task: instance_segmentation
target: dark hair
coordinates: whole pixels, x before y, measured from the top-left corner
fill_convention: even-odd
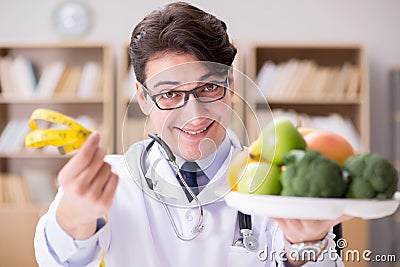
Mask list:
[[[132,34],[129,52],[132,64],[135,72],[136,78],[140,83],[144,83],[146,80],[145,70],[147,62],[154,57],[162,55],[165,53],[189,54],[195,57],[200,61],[209,61],[231,66],[238,50],[230,42],[229,37],[226,31],[227,27],[225,23],[214,16],[196,7],[184,2],[175,2],[166,5],[162,9],[154,11],[144,18],[134,29]]]

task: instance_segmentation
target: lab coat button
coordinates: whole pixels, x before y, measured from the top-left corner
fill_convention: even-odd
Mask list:
[[[186,218],[188,221],[192,221],[193,220],[193,216],[191,215],[187,215]]]

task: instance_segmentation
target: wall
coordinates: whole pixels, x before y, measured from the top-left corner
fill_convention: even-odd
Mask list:
[[[246,50],[250,43],[257,41],[322,43],[327,42],[338,42],[361,43],[366,46],[370,71],[371,105],[371,150],[385,155],[389,155],[390,148],[388,128],[388,70],[393,66],[400,66],[400,32],[398,28],[400,24],[400,0],[301,0],[282,0],[278,1],[268,0],[257,0],[235,1],[228,0],[210,1],[195,0],[191,2],[213,13],[227,22],[229,31],[232,37],[238,45],[242,56],[246,56]],[[61,38],[55,34],[51,22],[52,11],[62,0],[40,0],[34,1],[12,0],[0,0],[0,41],[36,42],[57,41]],[[147,12],[167,2],[154,0],[140,1],[123,1],[85,0],[92,7],[95,20],[95,24],[92,30],[85,40],[90,41],[106,41],[113,44],[115,53],[118,57],[122,52],[122,45],[129,41],[130,34],[134,26]],[[379,247],[385,247],[389,245],[383,240],[389,240],[390,233],[383,233],[372,242]],[[372,223],[372,225],[387,225],[388,221],[380,220]]]

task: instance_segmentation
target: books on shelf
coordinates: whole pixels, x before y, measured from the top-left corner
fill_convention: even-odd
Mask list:
[[[7,98],[12,97],[13,93],[13,89],[12,88],[10,70],[9,70],[11,65],[10,58],[8,57],[0,57],[0,83],[1,93],[4,98]]]
[[[360,92],[360,78],[361,80],[360,70],[357,68],[353,66],[350,69],[350,71],[347,89],[345,93],[346,94],[346,98],[350,99],[354,99],[358,97]]]
[[[40,98],[51,98],[61,78],[66,67],[63,61],[57,61],[46,65],[44,68],[39,80],[36,90],[36,96]]]
[[[257,76],[256,81],[259,88],[268,99],[288,99],[292,98],[303,99],[319,99],[328,97],[332,98],[353,100],[358,98],[361,84],[360,77],[361,76],[359,67],[346,62],[341,66],[319,66],[314,61],[305,60],[292,59],[278,64],[271,61],[266,61],[261,68]]]
[[[17,56],[12,62],[11,69],[10,74],[11,72],[11,78],[12,84],[14,91],[14,93],[20,97],[32,97],[37,83],[37,79],[36,75],[32,61],[22,56]]]
[[[102,71],[101,66],[99,63],[93,62],[87,62],[83,67],[81,79],[80,79],[78,88],[77,89],[77,96],[81,98],[87,98],[95,95],[99,93],[100,89],[101,81],[102,74],[101,76]]]
[[[0,57],[0,80],[1,92],[4,98],[9,98],[17,96],[26,98],[31,97],[34,93],[37,83],[37,77],[35,68],[32,61],[30,59],[20,56],[14,58],[8,57]]]
[[[69,66],[71,67],[66,67],[62,74],[62,75],[54,91],[54,96],[63,97],[71,97],[76,96],[81,77],[82,69],[80,66]]]
[[[25,57],[20,56],[14,57],[8,56],[0,57],[0,94],[4,99],[19,98],[30,98],[49,99],[54,96],[65,97],[89,98],[98,96],[102,90],[102,67],[101,63],[89,61],[82,65],[69,66],[64,62],[59,60],[48,63],[42,67],[41,75],[37,75],[35,66],[31,60]]]
[[[24,145],[24,140],[25,136],[30,130],[29,124],[29,120],[21,120],[15,119],[9,121],[4,129],[0,134],[0,153],[8,154],[17,153],[23,149]]]

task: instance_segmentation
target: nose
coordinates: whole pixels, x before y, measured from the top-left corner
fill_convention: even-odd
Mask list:
[[[204,111],[204,106],[202,103],[198,102],[193,93],[189,95],[188,100],[184,108],[185,108],[185,113],[187,113],[187,116],[191,118],[193,118],[201,116]]]

